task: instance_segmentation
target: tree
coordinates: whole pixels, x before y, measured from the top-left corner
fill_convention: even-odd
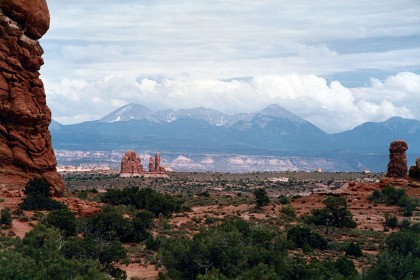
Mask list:
[[[38,224],[32,231],[28,232],[22,240],[18,239],[14,239],[14,247],[0,250],[0,279],[56,279],[60,280],[69,279],[109,279],[105,274],[100,271],[101,269],[99,262],[89,259],[82,262],[78,260],[71,259],[67,259],[61,254],[60,249],[64,242],[58,230],[54,228],[49,228],[42,224]]]
[[[152,225],[153,224],[154,214],[148,211],[144,211],[137,213],[131,222],[133,228],[133,232],[131,236],[131,241],[134,242],[140,242],[146,239],[150,236],[149,229]]]
[[[305,251],[310,251],[316,248],[323,250],[327,248],[328,243],[323,237],[316,233],[312,232],[309,228],[305,227],[298,226],[294,226],[288,231],[287,236],[287,240],[292,241],[296,248],[301,248]]]
[[[327,197],[323,202],[325,207],[321,209],[312,209],[312,215],[305,218],[305,223],[312,223],[316,225],[332,226],[340,228],[349,227],[349,228],[356,227],[356,224],[353,220],[351,212],[347,208],[347,203],[344,197]]]
[[[337,259],[335,263],[335,267],[338,271],[338,272],[346,277],[353,277],[357,276],[357,271],[353,262],[345,257],[341,257]]]
[[[114,205],[132,205],[139,209],[145,209],[153,213],[157,216],[161,215],[169,217],[173,212],[179,212],[181,209],[182,202],[174,199],[171,195],[159,193],[150,188],[140,189],[136,187],[131,187],[121,190],[111,189],[105,194],[101,197],[101,202],[108,203]]]
[[[0,225],[4,227],[5,228],[10,228],[12,225],[12,218],[9,207],[4,209],[2,209],[0,213]]]
[[[37,177],[30,179],[25,186],[24,193],[27,195],[37,195],[45,197],[49,197],[50,195],[50,184],[44,179],[40,177]]]
[[[384,216],[385,220],[384,224],[389,227],[394,228],[396,228],[398,225],[398,221],[397,217],[389,214],[390,213],[385,213]]]
[[[353,256],[357,258],[363,256],[363,253],[360,247],[359,243],[355,242],[356,243],[352,242],[348,244],[345,249],[346,256]]]
[[[254,194],[256,201],[256,207],[258,208],[262,208],[260,207],[265,206],[269,204],[270,202],[270,200],[265,189],[263,188],[258,188],[254,190]]]
[[[61,230],[65,236],[72,236],[76,234],[76,218],[74,213],[67,209],[60,209],[62,210],[58,210],[50,212],[47,216],[44,222],[48,225],[53,226]]]
[[[329,197],[324,200],[325,208],[329,212],[330,216],[330,221],[332,226],[340,228],[345,227],[355,227],[357,224],[353,221],[351,212],[347,209],[347,203],[344,197]]]
[[[48,182],[41,178],[34,178],[29,180],[25,187],[24,192],[27,196],[20,205],[19,205],[21,209],[26,210],[56,210],[61,209],[65,207],[65,205],[61,203],[50,198],[50,186]]]

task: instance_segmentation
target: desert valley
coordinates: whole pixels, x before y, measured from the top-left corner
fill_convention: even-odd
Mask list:
[[[343,67],[353,61],[369,61],[366,71],[380,60],[372,51],[383,48],[388,39],[380,32],[381,44],[365,42],[360,37],[349,45],[374,47],[368,55],[338,61],[349,52],[346,39],[329,30],[342,25],[338,16],[325,23],[323,14],[311,6],[282,3],[271,6],[253,3],[231,6],[227,3],[157,3],[147,1],[89,2],[58,1],[49,3],[62,16],[51,20],[46,0],[0,0],[0,280],[46,279],[217,280],[342,280],[420,280],[420,121],[415,119],[419,80],[415,73],[399,73],[382,81],[371,79],[371,87],[346,88],[338,81],[312,75],[267,75],[274,66],[303,67],[304,73],[315,71],[311,63],[334,57],[333,67],[319,66],[323,75],[357,75]],[[108,88],[89,75],[90,69],[100,76],[112,65],[128,81],[135,75],[135,82]],[[106,97],[113,87],[129,100],[132,85],[138,90],[139,100],[159,105],[154,96],[178,109],[151,109],[138,103],[123,102],[119,96]],[[45,74],[68,75],[58,83],[41,80],[40,68],[50,53],[60,61],[72,60],[71,67],[63,62]],[[238,106],[235,113],[223,113],[215,109],[189,106],[204,97],[195,94],[197,88],[207,96],[213,96],[216,105]],[[312,11],[328,30],[301,29],[296,27],[276,33],[277,29],[289,22],[312,22]],[[147,78],[128,73],[130,59],[141,57],[142,67],[151,69]],[[268,37],[281,33],[282,48],[269,43],[260,28],[278,24]],[[46,102],[49,88],[58,117],[74,124],[62,124],[54,120]],[[313,34],[335,34],[337,51],[328,51],[332,41],[318,42]],[[243,68],[263,76],[223,79],[218,76],[229,71],[232,78]],[[123,67],[116,65],[120,44],[126,47],[145,46],[145,52],[124,49]],[[45,38],[51,22],[66,25],[58,37]],[[303,113],[330,133],[279,105],[281,101]],[[232,27],[255,15],[260,19],[237,33]],[[196,79],[190,74],[201,71],[210,76],[213,68],[218,80]],[[118,39],[120,35],[131,36],[133,26],[142,28],[133,42]],[[213,58],[209,55],[215,46],[233,57]],[[154,45],[160,32],[171,37],[159,49]],[[69,35],[74,30],[82,34],[86,29],[90,36],[86,41]],[[388,99],[379,102],[368,93],[377,89]],[[268,84],[290,79],[288,86],[275,86],[275,95]],[[47,47],[56,46],[58,51],[45,54],[40,42],[41,37]],[[401,41],[416,45],[418,35],[406,35]],[[156,69],[170,69],[170,78],[163,78],[155,73]],[[242,41],[245,34],[258,34],[260,40]],[[88,90],[92,97],[99,110],[82,96]],[[411,95],[408,103],[400,104],[407,94],[395,95],[398,89]],[[111,107],[117,109],[99,119],[98,114]],[[70,109],[87,105],[80,116]],[[364,34],[374,28],[363,28],[350,33]],[[178,66],[175,48],[186,65]],[[233,39],[238,33],[242,42],[236,48]],[[299,43],[292,41],[302,33],[306,39]],[[419,16],[405,16],[410,25]],[[390,70],[381,61],[382,76]],[[104,77],[105,84],[113,82],[114,75]],[[293,16],[283,13],[282,5],[286,5]],[[205,37],[216,34],[209,42],[197,40]],[[98,19],[101,27],[90,32]],[[266,107],[256,111],[254,102]],[[199,64],[194,60],[200,46]],[[185,35],[188,43],[176,41]],[[314,91],[327,98],[318,100]],[[407,77],[417,79],[405,85]],[[63,42],[70,47],[58,50]],[[391,10],[402,9],[399,2]],[[392,51],[392,61],[400,57]],[[280,55],[296,55],[285,60]],[[55,102],[58,95],[66,102]],[[316,43],[304,47],[303,41]],[[116,37],[104,36],[116,31]],[[236,19],[228,25],[223,20]],[[191,26],[195,36],[187,33]],[[283,16],[272,15],[273,9]],[[181,79],[175,82],[177,70]],[[102,90],[103,97],[94,96]],[[110,46],[115,49],[100,52]],[[99,66],[90,62],[99,60]]]

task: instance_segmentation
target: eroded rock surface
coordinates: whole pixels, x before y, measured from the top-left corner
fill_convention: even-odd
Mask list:
[[[386,177],[402,178],[406,178],[408,169],[407,164],[406,151],[408,148],[408,146],[406,142],[401,140],[396,140],[398,141],[393,141],[390,145],[389,152],[390,150],[388,169]]]
[[[0,0],[0,188],[17,189],[22,188],[30,178],[41,176],[51,184],[53,194],[58,196],[64,192],[64,185],[61,177],[56,170],[56,160],[51,143],[51,138],[48,128],[51,121],[51,114],[46,102],[46,98],[43,83],[40,78],[39,70],[43,62],[42,56],[43,52],[38,40],[48,30],[50,18],[47,5],[45,0]]]
[[[121,168],[120,177],[136,177],[140,176],[143,172],[143,167],[141,163],[141,160],[134,151],[131,150],[126,152],[121,161]]]
[[[417,158],[416,160],[416,164],[415,166],[411,166],[409,172],[409,176],[413,179],[420,180],[420,158]]]

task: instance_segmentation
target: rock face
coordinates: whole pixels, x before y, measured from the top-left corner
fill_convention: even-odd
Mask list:
[[[156,153],[155,158],[155,171],[159,172],[160,170],[160,153]]]
[[[52,186],[52,194],[58,196],[64,192],[64,185],[61,177],[56,170],[56,160],[51,143],[51,138],[48,128],[51,121],[51,113],[46,104],[46,98],[43,83],[39,77],[39,71],[43,61],[42,57],[43,51],[38,41],[48,29],[50,20],[48,8],[45,0],[0,0],[0,188],[18,189],[23,187],[30,178],[40,176],[47,180]]]
[[[167,172],[165,168],[161,166],[161,160],[160,153],[157,153],[155,156],[155,172],[161,173],[165,173]]]
[[[415,166],[411,166],[409,172],[409,176],[413,179],[420,180],[420,158],[417,158],[416,160],[416,164]]]
[[[154,158],[152,157],[150,157],[149,162],[149,172],[155,172],[155,165]]]
[[[389,152],[390,150],[388,169],[386,177],[403,178],[407,177],[407,169],[408,171],[407,164],[406,151],[408,148],[407,142],[400,140],[397,141],[393,141],[390,145]]]
[[[126,152],[121,161],[121,168],[120,177],[136,177],[140,176],[143,172],[143,166],[142,166],[140,157],[138,157],[134,151],[131,150]]]

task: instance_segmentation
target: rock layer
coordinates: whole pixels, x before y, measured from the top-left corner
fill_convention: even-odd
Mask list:
[[[50,18],[47,5],[45,0],[0,0],[0,188],[18,189],[23,187],[30,178],[41,176],[51,184],[53,195],[59,196],[64,190],[64,185],[61,177],[56,170],[56,160],[51,143],[51,138],[48,128],[51,121],[51,113],[46,103],[46,98],[43,83],[40,78],[39,70],[43,62],[42,56],[43,52],[38,40],[48,30]]]
[[[396,140],[398,141],[393,141],[390,145],[389,151],[390,151],[388,168],[386,177],[405,178],[407,175],[408,168],[407,165],[406,151],[408,148],[408,146],[406,142],[401,140]]]

